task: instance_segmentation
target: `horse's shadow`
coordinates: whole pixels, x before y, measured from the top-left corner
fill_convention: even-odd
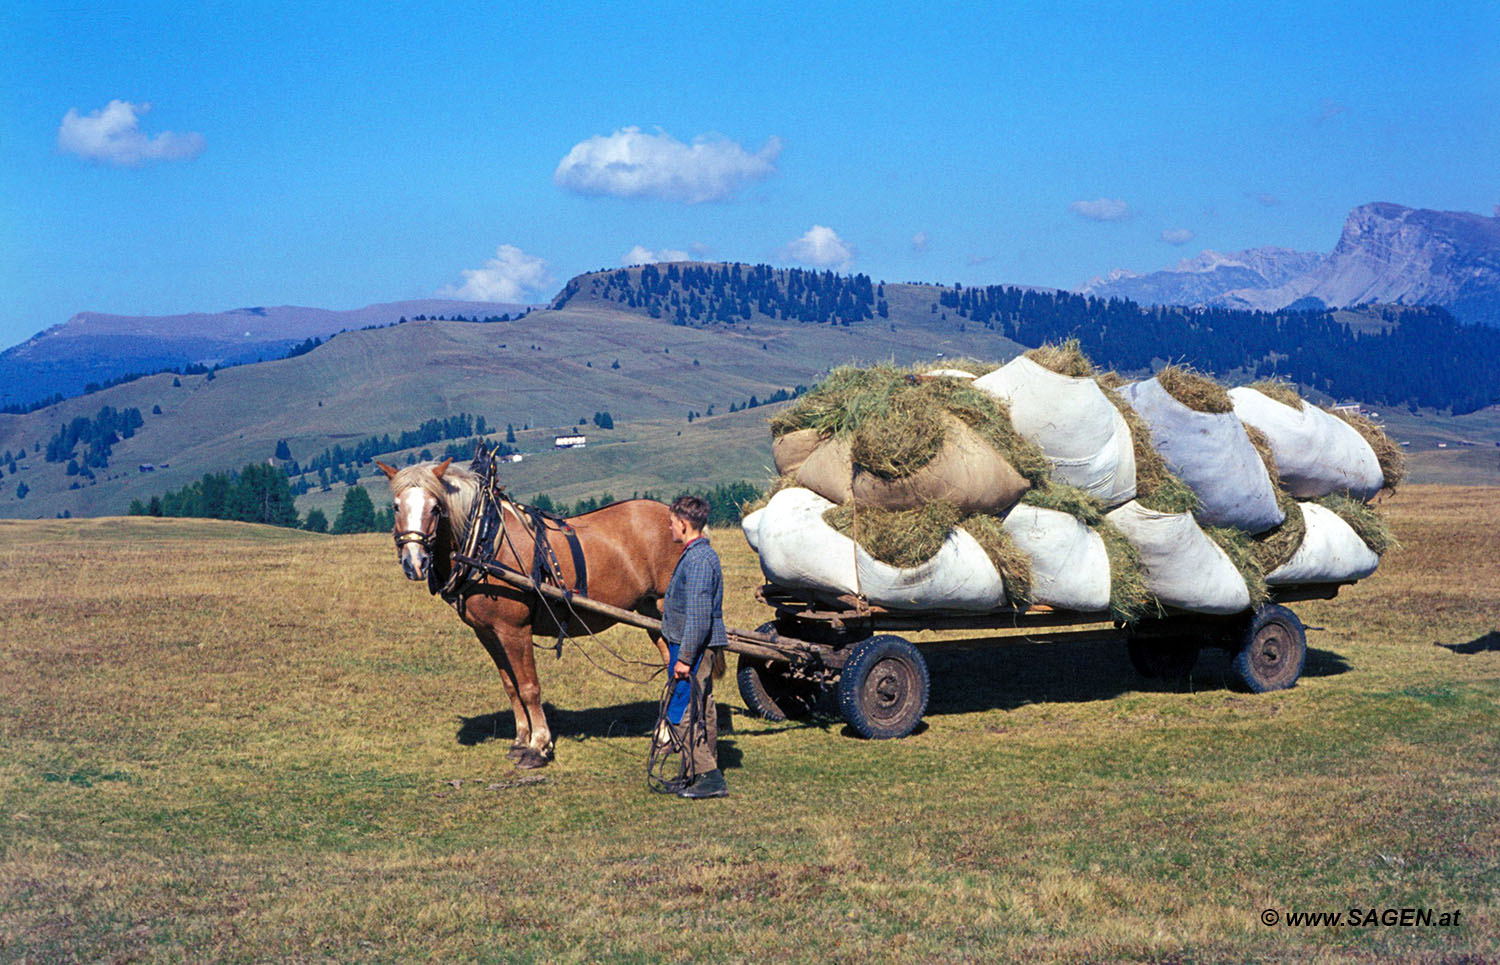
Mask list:
[[[1460,644],[1452,644],[1436,641],[1434,645],[1448,649],[1455,654],[1472,655],[1492,651],[1500,651],[1500,630],[1492,630],[1468,642]]]
[[[635,701],[602,707],[571,709],[544,702],[543,707],[555,739],[581,741],[593,738],[648,737],[656,726],[659,704],[655,701]],[[509,710],[461,718],[455,740],[463,746],[473,746],[493,740],[509,741],[515,736],[514,719]],[[725,703],[716,699],[719,722],[718,756],[721,769],[739,768],[743,754],[734,743],[734,717]]]

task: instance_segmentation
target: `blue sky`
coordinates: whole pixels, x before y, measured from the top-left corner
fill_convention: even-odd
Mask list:
[[[863,271],[878,279],[1075,286],[1114,267],[1151,271],[1200,252],[1272,245],[1327,252],[1349,208],[1371,201],[1493,214],[1500,197],[1500,5],[1484,3],[1042,5],[850,4],[279,4],[21,3],[0,11],[0,348],[84,310],[151,315],[281,303],[340,308],[448,293],[545,299],[576,272],[671,255]]]

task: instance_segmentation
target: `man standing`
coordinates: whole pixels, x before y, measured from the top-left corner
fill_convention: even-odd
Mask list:
[[[717,712],[712,696],[714,662],[723,655],[709,652],[727,646],[722,610],[722,573],[719,559],[703,532],[709,513],[709,504],[701,498],[688,495],[677,498],[671,505],[669,521],[673,541],[684,547],[665,594],[662,633],[668,643],[673,679],[683,681],[694,679],[699,683],[696,706],[687,710],[699,714],[705,726],[706,740],[694,743],[686,752],[692,754],[694,780],[678,792],[682,798],[697,799],[727,796],[727,784],[717,762]]]

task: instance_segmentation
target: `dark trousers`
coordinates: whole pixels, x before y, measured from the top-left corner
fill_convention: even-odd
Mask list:
[[[717,709],[713,699],[713,669],[716,651],[707,650],[698,661],[694,675],[698,683],[701,702],[695,710],[691,708],[683,714],[683,724],[673,726],[674,734],[679,740],[686,736],[686,722],[690,719],[689,714],[696,712],[700,714],[705,726],[706,741],[693,744],[690,750],[692,757],[694,775],[702,775],[717,768],[717,746],[718,732]]]

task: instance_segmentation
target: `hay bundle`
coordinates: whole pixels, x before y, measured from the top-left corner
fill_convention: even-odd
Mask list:
[[[1190,487],[1201,504],[1195,515],[1207,526],[1233,526],[1255,534],[1279,525],[1285,518],[1277,505],[1275,486],[1234,410],[1228,393],[1210,380],[1185,370],[1170,367],[1157,377],[1122,388],[1121,395],[1149,426],[1152,442],[1168,468]]]
[[[1382,471],[1376,452],[1355,429],[1321,409],[1299,403],[1296,407],[1253,388],[1241,387],[1230,391],[1236,415],[1247,428],[1264,435],[1283,485],[1298,499],[1311,499],[1337,492],[1346,492],[1364,500],[1373,496],[1383,485]]]
[[[1110,512],[1106,518],[1127,539],[1138,555],[1147,590],[1163,605],[1210,614],[1231,614],[1243,611],[1250,605],[1250,590],[1234,561],[1203,530],[1189,513],[1165,514],[1149,510],[1132,501]]]
[[[824,513],[833,506],[830,502],[810,490],[794,487],[778,491],[763,508],[744,521],[747,539],[756,548],[763,573],[768,581],[787,588],[804,590],[818,598],[833,598],[858,591],[854,543],[824,522]],[[754,534],[749,533],[753,522]]]
[[[1111,563],[1104,541],[1098,533],[1073,515],[1022,503],[1012,509],[1003,522],[1003,529],[1030,560],[1031,600],[1064,609],[1095,613],[1107,609],[1111,601]]]
[[[1305,522],[1305,533],[1295,552],[1279,566],[1268,570],[1266,581],[1271,585],[1343,582],[1361,579],[1373,573],[1379,563],[1379,558],[1352,527],[1333,511],[1315,503],[1300,504],[1301,517]]]
[[[956,377],[927,378],[886,364],[863,369],[842,368],[772,421],[774,453],[779,445],[778,468],[784,471],[795,463],[798,482],[841,504],[852,497],[864,505],[890,510],[912,509],[935,499],[954,501],[964,512],[999,512],[1013,504],[1033,481],[1046,477],[1046,458],[1016,433],[1004,405]]]
[[[1061,346],[1046,346],[1017,358],[974,382],[974,386],[1006,401],[1015,430],[1039,447],[1050,465],[1053,477],[1092,493],[1108,506],[1118,505],[1136,496],[1136,455],[1129,424],[1089,375],[1093,369],[1074,341]]]
[[[1284,490],[1277,490],[1278,503],[1285,516],[1283,523],[1252,538],[1251,551],[1263,572],[1269,573],[1288,562],[1302,544],[1306,533],[1306,523],[1302,505]]]
[[[1313,501],[1318,505],[1332,512],[1349,525],[1365,544],[1378,556],[1384,556],[1389,550],[1400,547],[1383,516],[1372,506],[1345,496],[1334,494]]]
[[[1032,569],[1030,558],[1006,532],[1001,519],[987,514],[974,514],[959,524],[983,548],[1003,579],[1007,598],[1011,605],[1024,609],[1034,602]]]
[[[1253,609],[1258,608],[1269,600],[1269,592],[1263,570],[1255,555],[1253,538],[1242,530],[1226,527],[1207,527],[1204,532],[1230,560],[1241,577],[1249,594],[1249,606]]]
[[[1406,457],[1398,444],[1379,426],[1371,420],[1357,413],[1337,408],[1331,413],[1356,430],[1375,453],[1380,469],[1384,488],[1394,490],[1404,478],[1406,473]]]
[[[1124,399],[1119,390],[1131,383],[1112,371],[1096,376],[1096,381],[1125,421],[1131,434],[1136,468],[1136,501],[1146,508],[1163,513],[1193,512],[1200,507],[1196,494],[1168,466],[1153,444],[1149,425]]]

